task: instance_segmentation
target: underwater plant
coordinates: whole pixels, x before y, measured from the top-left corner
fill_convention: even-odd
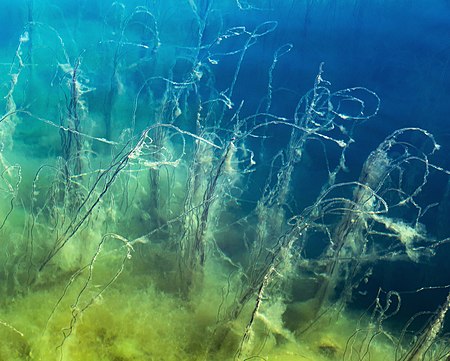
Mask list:
[[[404,128],[396,131],[385,139],[367,158],[347,209],[342,209],[343,215],[332,236],[332,242],[325,252],[324,259],[330,259],[325,272],[325,279],[316,296],[319,304],[330,303],[330,293],[335,291],[341,279],[350,284],[353,267],[360,267],[358,258],[363,258],[368,246],[369,238],[382,235],[391,239],[397,239],[404,250],[397,251],[395,245],[383,251],[383,258],[390,254],[393,258],[397,252],[405,252],[411,261],[418,262],[420,258],[430,255],[431,250],[426,247],[427,238],[423,225],[419,222],[428,209],[421,207],[415,199],[426,185],[431,165],[428,157],[440,148],[430,133],[418,128]],[[390,209],[410,206],[415,207],[417,214],[411,226],[403,221],[390,216]],[[408,182],[404,180],[403,176],[414,163],[416,174]],[[421,140],[410,140],[411,133],[424,138]],[[427,150],[423,149],[425,143],[430,143]],[[416,169],[424,168],[420,174]],[[376,244],[369,245],[376,250]],[[343,290],[348,290],[350,286],[346,286]],[[385,229],[379,231],[380,226]]]
[[[433,346],[436,347],[439,341],[438,336],[442,332],[444,325],[444,321],[447,313],[450,308],[450,294],[448,294],[446,299],[444,302],[431,316],[424,327],[421,333],[403,355],[396,359],[404,361],[412,361],[430,359],[442,360],[448,358],[450,355],[450,350],[447,345],[443,349],[433,350]],[[445,345],[445,339],[443,342]]]
[[[307,58],[303,46],[293,37],[272,1],[241,1],[187,0],[113,2],[105,0],[70,2],[27,0],[19,6],[21,31],[16,31],[13,50],[5,47],[3,85],[3,113],[0,123],[0,359],[11,360],[270,360],[372,360],[391,359],[398,361],[445,360],[449,357],[447,323],[450,300],[446,275],[435,281],[426,274],[450,242],[445,233],[446,208],[444,187],[450,174],[435,135],[419,126],[380,127],[384,116],[381,93],[354,84],[357,79],[334,74],[333,62]],[[302,41],[313,35],[317,12],[329,7],[342,11],[338,4],[309,1],[300,5],[293,2],[278,5],[291,16],[303,19]],[[416,284],[403,286],[395,267],[417,271]],[[415,302],[425,290],[440,297],[437,305],[418,306]],[[366,8],[351,2],[357,13]]]

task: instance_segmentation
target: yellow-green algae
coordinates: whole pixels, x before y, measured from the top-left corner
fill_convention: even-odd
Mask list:
[[[177,291],[175,265],[166,252],[157,248],[152,250],[154,258],[144,260],[137,254],[127,261],[124,270],[117,280],[78,317],[71,335],[62,343],[71,321],[74,303],[86,278],[85,272],[74,281],[64,293],[70,273],[53,277],[54,273],[46,272],[31,291],[2,303],[0,333],[2,341],[0,345],[0,359],[9,361],[22,360],[96,360],[100,361],[151,360],[232,360],[239,345],[246,322],[245,317],[226,327],[230,329],[218,340],[222,325],[216,323],[218,308],[222,301],[223,275],[217,264],[208,263],[203,291],[190,295],[189,301],[179,296]],[[322,361],[342,359],[349,339],[355,331],[357,315],[342,312],[338,315],[323,318],[309,331],[297,333],[272,326],[277,322],[282,328],[280,320],[271,319],[272,313],[262,310],[254,331],[256,335],[252,342],[256,357],[247,359],[272,360],[309,360]],[[81,308],[97,296],[99,291],[117,270],[121,262],[124,249],[119,247],[99,256],[95,265],[92,280],[77,306]],[[394,350],[392,346],[381,339],[372,343],[370,349],[370,360],[391,360]],[[359,360],[357,355],[346,360]],[[367,325],[361,324],[361,334]],[[308,325],[298,324],[299,330]],[[159,268],[164,262],[166,269]]]

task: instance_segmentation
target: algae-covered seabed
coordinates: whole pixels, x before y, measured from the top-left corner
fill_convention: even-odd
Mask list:
[[[209,275],[203,291],[193,295],[187,300],[179,297],[172,282],[174,264],[156,249],[153,256],[143,262],[136,254],[126,263],[126,268],[114,284],[99,297],[98,292],[122,262],[123,250],[111,252],[98,260],[91,283],[81,298],[77,298],[86,276],[81,276],[65,290],[69,274],[58,271],[59,275],[46,275],[25,295],[10,297],[2,306],[0,360],[143,360],[232,360],[236,355],[236,350],[241,341],[246,319],[237,321],[226,335],[217,337],[220,327],[216,322],[218,307],[221,303],[222,286],[226,275],[215,274],[213,269],[207,269]],[[395,349],[383,335],[372,341],[368,350],[368,339],[378,330],[359,319],[360,315],[343,312],[339,315],[321,320],[310,331],[295,334],[309,324],[302,323],[307,315],[309,308],[299,305],[296,314],[291,312],[289,323],[292,330],[285,328],[279,318],[280,312],[262,311],[255,326],[256,339],[252,340],[252,353],[257,356],[242,359],[289,360],[342,360],[356,360],[363,359],[361,353],[373,360],[392,359]],[[81,311],[89,303],[89,309]],[[358,350],[352,354],[351,347]]]
[[[378,119],[381,98],[373,91],[350,81],[335,88],[327,79],[326,65],[299,63],[291,35],[321,37],[310,29],[311,23],[338,24],[347,10],[358,10],[360,1],[353,1],[349,9],[336,7],[336,2],[306,2],[305,7],[286,4],[275,12],[272,1],[144,1],[110,2],[101,0],[69,2],[28,0],[20,2],[0,2],[3,16],[9,15],[0,38],[2,114],[0,124],[0,360],[93,360],[97,361],[156,360],[396,360],[409,361],[446,359],[448,351],[440,322],[425,324],[430,315],[447,315],[445,276],[432,286],[428,277],[407,290],[412,294],[438,291],[434,302],[398,320],[394,317],[403,307],[403,294],[383,289],[380,280],[395,274],[395,261],[423,276],[422,267],[449,241],[426,232],[425,220],[432,218],[441,223],[448,211],[447,170],[432,161],[440,147],[431,133],[413,126],[390,134],[380,127],[378,144],[359,142],[358,125]],[[298,9],[302,19],[293,30],[284,28],[283,16],[293,16]],[[438,173],[439,191],[427,191]],[[411,345],[417,345],[416,356],[404,356]],[[354,150],[367,160],[350,162]]]

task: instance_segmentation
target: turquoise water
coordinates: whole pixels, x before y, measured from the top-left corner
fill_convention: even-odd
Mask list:
[[[449,360],[448,311],[450,307],[449,248],[449,181],[450,47],[449,2],[436,0],[432,6],[412,1],[322,1],[184,0],[112,2],[104,1],[1,1],[0,67],[2,112],[0,123],[0,360],[349,360]]]

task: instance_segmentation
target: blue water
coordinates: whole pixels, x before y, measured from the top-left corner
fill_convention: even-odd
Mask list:
[[[43,359],[153,360],[159,347],[141,340],[139,334],[151,332],[123,297],[127,292],[149,318],[155,318],[155,344],[167,346],[166,359],[240,359],[282,357],[294,352],[309,331],[321,345],[311,344],[317,359],[363,360],[346,342],[328,339],[319,321],[331,310],[347,321],[364,312],[369,326],[385,326],[392,342],[385,352],[394,360],[413,361],[406,354],[427,326],[428,315],[444,310],[441,331],[421,360],[448,359],[449,318],[445,301],[450,289],[450,156],[450,1],[326,0],[203,0],[93,1],[0,0],[0,72],[3,115],[0,119],[0,264],[4,264],[0,276],[0,331],[7,340],[0,350],[0,360]],[[110,342],[123,336],[109,311],[118,313],[117,320],[130,319],[138,323],[125,341]],[[26,311],[35,299],[44,299],[40,318],[33,320]],[[191,340],[181,340],[179,323],[192,317]],[[110,308],[97,315],[87,313],[104,301]],[[157,317],[160,307],[174,319],[166,324]],[[376,359],[381,345],[368,343]],[[390,298],[397,309],[380,306]],[[112,321],[111,334],[99,325]],[[353,332],[346,323],[344,333],[349,341]],[[146,304],[142,294],[152,294],[152,303]],[[161,335],[174,334],[170,341]]]

